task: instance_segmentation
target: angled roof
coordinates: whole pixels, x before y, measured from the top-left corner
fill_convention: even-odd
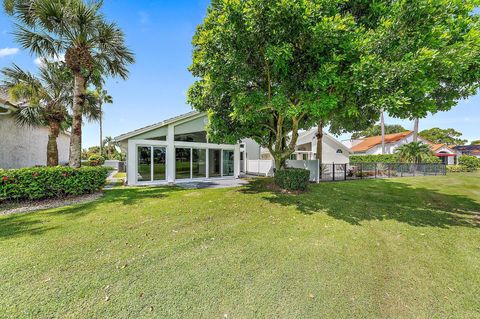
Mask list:
[[[480,154],[480,145],[464,145],[460,146],[457,146],[453,147],[453,149],[460,152],[465,153],[472,155],[479,156]]]
[[[382,143],[382,137],[380,136],[372,136],[374,137],[369,137],[361,139],[360,138],[361,142],[353,146],[352,149],[355,152],[365,152],[370,149]],[[385,144],[392,143],[399,141],[409,136],[414,132],[412,131],[405,131],[405,132],[390,134],[385,135]]]
[[[302,132],[300,132],[297,141],[297,145],[301,143],[302,140],[310,140],[316,137],[317,129],[318,128],[312,128],[312,129]],[[323,131],[323,137],[329,139],[339,146],[338,147],[343,149],[349,152],[349,153],[353,153],[352,149],[347,146],[338,140],[330,134],[327,132]],[[309,136],[312,135],[311,137]]]
[[[114,138],[116,141],[120,141],[128,139],[135,136],[164,126],[192,117],[196,116],[203,113],[196,111],[192,111],[187,113],[179,115],[157,123],[126,133],[118,136]]]

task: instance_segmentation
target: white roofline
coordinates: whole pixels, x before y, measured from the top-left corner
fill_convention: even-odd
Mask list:
[[[181,121],[186,119],[195,117],[199,115],[203,115],[207,113],[205,113],[197,111],[192,111],[187,113],[176,116],[158,123],[154,124],[135,130],[118,136],[114,138],[117,141],[122,141],[141,134],[166,126],[173,123]]]

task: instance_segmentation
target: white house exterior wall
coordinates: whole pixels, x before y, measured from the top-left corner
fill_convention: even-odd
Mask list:
[[[4,115],[0,117],[0,168],[6,169],[39,166],[45,166],[47,163],[47,155],[48,129],[44,127],[20,127],[11,116]],[[64,164],[68,163],[69,147],[69,136],[66,134],[60,134],[57,140],[59,155],[59,163]]]
[[[158,132],[161,131],[162,133],[166,132],[166,141],[162,141],[146,139],[138,139],[138,137],[132,137],[128,139],[127,146],[127,181],[128,185],[140,185],[163,184],[167,183],[171,184],[177,182],[175,178],[175,164],[176,166],[175,151],[176,147],[200,149],[211,149],[230,150],[234,152],[234,176],[229,176],[224,178],[238,178],[240,171],[240,145],[204,143],[188,142],[182,142],[174,140],[175,133],[183,133],[188,132],[190,128],[195,131],[202,128],[197,125],[207,116],[201,114],[190,118],[166,125],[166,129],[154,129]],[[139,182],[137,180],[138,162],[137,158],[138,154],[137,150],[139,146],[145,146],[150,147],[161,146],[166,148],[166,160],[165,164],[166,168],[166,179],[163,181]],[[192,179],[195,180],[204,180],[209,178],[207,168],[207,174],[206,178]],[[122,148],[125,148],[125,140],[120,142]],[[152,136],[148,133],[142,133],[142,136]],[[208,168],[208,155],[205,162]],[[182,179],[181,182],[189,181],[189,179]],[[176,126],[180,129],[176,131]]]

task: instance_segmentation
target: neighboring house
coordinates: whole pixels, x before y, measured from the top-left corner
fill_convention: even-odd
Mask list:
[[[382,154],[382,140],[381,136],[374,136],[365,138],[348,140],[342,142],[347,146],[351,148],[355,155],[378,155]],[[389,134],[384,136],[385,144],[385,154],[394,154],[396,150],[399,146],[413,142],[413,130],[399,133]],[[451,165],[456,163],[457,152],[445,144],[434,144],[418,136],[418,141],[429,144],[436,156],[440,157],[445,164]]]
[[[208,180],[218,178],[238,178],[241,173],[245,172],[245,162],[250,159],[259,159],[260,149],[257,143],[252,140],[248,139],[236,144],[215,144],[209,142],[205,128],[208,123],[207,114],[194,111],[115,137],[121,148],[127,155],[127,181],[129,185],[136,185],[174,183],[179,181],[198,180]]]
[[[456,146],[452,148],[461,155],[466,155],[475,156],[478,158],[480,158],[480,145],[465,145],[461,146]]]
[[[349,155],[353,153],[351,149],[326,132],[323,132],[322,147],[322,163],[335,163],[342,164],[349,163]],[[317,128],[313,128],[313,129],[299,133],[299,136],[297,140],[297,144],[295,148],[295,152],[290,157],[291,160],[315,160],[317,152]],[[268,150],[262,148],[261,153],[261,159],[270,159],[272,158]]]
[[[11,113],[19,108],[13,103],[9,102],[8,96],[4,90],[0,87],[0,168],[6,169],[39,166],[45,166],[47,163],[47,156],[48,128],[44,127],[39,127],[21,126],[17,124]],[[59,163],[64,164],[68,163],[69,147],[69,135],[61,132],[57,140],[59,155]]]

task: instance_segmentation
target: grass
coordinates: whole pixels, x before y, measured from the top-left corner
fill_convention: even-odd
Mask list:
[[[0,217],[0,309],[4,318],[149,318],[431,318],[478,318],[480,313],[480,231],[478,215],[480,211],[480,175],[455,174],[444,177],[429,177],[325,183],[312,186],[310,192],[298,196],[273,193],[264,188],[265,179],[242,188],[229,189],[185,190],[168,187],[111,189],[101,199],[92,203],[29,214]]]

